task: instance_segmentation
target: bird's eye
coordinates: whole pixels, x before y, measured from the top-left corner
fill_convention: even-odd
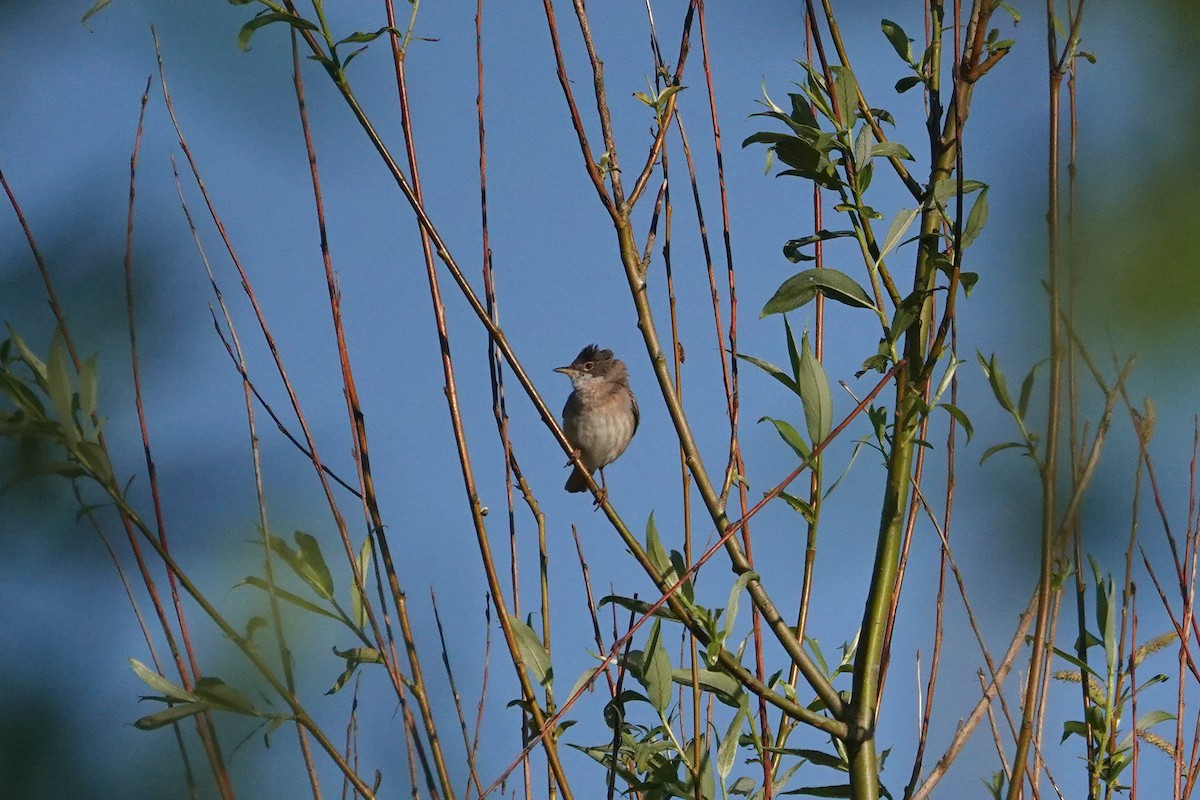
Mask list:
[[[588,362],[585,363],[583,367],[585,371],[592,371],[594,367],[594,362]]]

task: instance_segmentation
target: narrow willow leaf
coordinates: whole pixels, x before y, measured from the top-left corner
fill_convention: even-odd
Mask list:
[[[1041,365],[1047,360],[1043,359],[1035,363],[1027,375],[1022,382],[1017,408],[1020,415],[1023,419],[1027,411],[1035,383],[1036,374]]]
[[[79,435],[72,411],[73,391],[68,366],[68,360],[66,348],[61,332],[56,331],[52,339],[46,366],[47,382],[46,390],[61,426],[61,431],[69,446],[78,441]]]
[[[665,574],[671,571],[672,565],[668,555],[660,540],[654,520],[654,515],[651,511],[646,528],[646,549],[648,557],[660,574]]]
[[[258,29],[276,22],[285,22],[298,30],[306,30],[315,31],[319,30],[317,25],[299,16],[283,12],[272,12],[259,15],[244,24],[239,32],[237,39],[238,45],[241,50],[246,51],[250,50],[250,40]]]
[[[944,178],[936,183],[934,189],[934,198],[937,203],[944,204],[958,193],[958,182],[956,178]],[[988,185],[976,180],[963,180],[963,192],[964,196],[980,190],[988,188]]]
[[[275,594],[277,598],[294,605],[306,611],[335,620],[341,621],[340,617],[286,590],[276,587]],[[245,585],[252,586],[267,592],[271,591],[270,585],[264,580],[256,576],[249,576],[233,586],[235,588]]]
[[[854,232],[850,230],[842,230],[836,231],[822,230],[812,235],[796,239],[788,240],[783,247],[784,257],[795,263],[802,260],[814,260],[816,256],[810,256],[800,252],[800,248],[822,241],[838,238],[854,237]]]
[[[782,793],[788,795],[804,795],[823,798],[851,798],[851,788],[849,784],[840,784],[837,785],[808,786]]]
[[[510,615],[510,621],[522,658],[526,666],[540,685],[547,686],[552,682],[552,672],[549,656],[544,646],[537,635],[530,626],[518,618]]]
[[[360,31],[356,32],[340,40],[335,44],[339,45],[350,43],[365,43],[372,42],[384,33],[391,33],[403,39],[404,33],[393,27],[385,26],[373,31],[368,32]]]
[[[895,157],[902,160],[915,161],[911,153],[902,143],[888,141],[875,144],[871,149],[870,157]]]
[[[739,607],[740,596],[750,581],[759,577],[755,571],[751,570],[740,575],[734,583],[729,594],[723,626],[723,634],[726,638],[732,633]]]
[[[180,705],[173,706],[153,714],[142,717],[135,721],[134,726],[141,730],[154,730],[207,710],[211,707],[204,703],[185,703]]]
[[[334,586],[332,576],[320,549],[318,541],[312,536],[297,530],[294,534],[294,538],[297,544],[300,556],[311,579],[306,578],[316,591],[323,599],[332,600],[334,596]]]
[[[824,441],[831,429],[833,416],[832,399],[828,377],[822,365],[815,357],[809,344],[807,334],[802,338],[800,362],[799,382],[809,436],[814,445]]]
[[[798,386],[800,371],[800,354],[789,322],[785,314],[784,318],[785,334],[788,349],[789,363],[792,371],[792,375]]]
[[[962,232],[961,243],[961,249],[966,249],[974,242],[987,222],[989,210],[987,199],[988,188],[984,188],[980,192],[973,205],[968,215],[966,225]]]
[[[869,125],[862,125],[855,139],[854,152],[854,162],[858,167],[862,168],[869,163],[874,142],[874,137]]]
[[[96,415],[98,402],[98,391],[97,364],[98,354],[94,354],[83,362],[79,374],[79,380],[80,384],[79,399],[84,424],[90,425],[91,418]]]
[[[799,394],[799,389],[793,378],[785,373],[779,368],[773,364],[761,359],[741,353],[737,353],[737,357],[754,365],[766,372],[777,380],[798,396]]]
[[[607,604],[613,604],[639,614],[650,613],[651,603],[642,600],[615,595],[607,595],[600,600],[597,606],[601,607]],[[679,621],[679,617],[664,604],[653,611],[653,616],[674,621]]]
[[[252,702],[245,696],[219,678],[206,676],[199,679],[196,684],[194,693],[213,706],[244,714],[254,714],[256,710]]]
[[[919,208],[900,210],[893,219],[883,241],[877,263],[881,263],[888,254],[899,245],[920,212]]]
[[[1175,716],[1165,711],[1159,710],[1154,710],[1142,715],[1137,721],[1135,726],[1137,730],[1142,731],[1162,722],[1175,719]]]
[[[796,454],[802,460],[807,459],[811,450],[808,445],[792,425],[786,421],[764,416],[758,422],[768,421],[772,423],[783,440]]]
[[[780,491],[778,496],[796,511],[802,515],[810,524],[815,522],[816,516],[811,504],[785,491]]]
[[[977,350],[977,356],[998,402],[1003,409],[1011,413],[1015,413],[1016,409],[1007,390],[1007,383],[1002,371],[997,364],[995,354],[989,359],[985,359]]]
[[[993,455],[1004,450],[1016,448],[1025,448],[1026,444],[1019,442],[1006,442],[989,447],[983,454],[980,459],[980,465]]]
[[[725,736],[721,738],[717,754],[716,767],[722,783],[726,781],[732,769],[737,753],[738,743],[746,715],[746,708],[743,704],[738,710],[727,729]]]
[[[704,691],[711,692],[720,702],[735,708],[739,707],[739,699],[742,694],[742,688],[736,679],[726,673],[708,669],[699,669],[697,675],[699,686]],[[675,669],[672,673],[672,680],[676,683],[687,687],[691,687],[692,677],[691,670]]]
[[[369,534],[364,540],[359,552],[358,561],[358,570],[363,582],[364,588],[368,585],[368,577],[370,573],[372,562],[373,540]],[[364,599],[353,579],[350,583],[352,617],[359,628],[363,628],[367,622],[366,607]]]
[[[356,647],[343,650],[333,647],[332,650],[337,656],[355,664],[374,663],[384,664],[385,660],[381,652],[375,648],[367,647]]]
[[[850,130],[853,126],[858,105],[858,85],[853,72],[846,66],[833,66],[829,68],[833,75],[834,83],[833,93],[837,102],[838,126],[844,130]]]
[[[753,793],[757,786],[753,779],[747,776],[742,776],[735,780],[735,782],[730,786],[729,791],[730,795],[749,796]]]
[[[937,406],[944,409],[950,414],[952,418],[962,426],[966,434],[968,443],[969,443],[973,435],[973,427],[969,418],[963,410],[955,405],[947,403],[941,403]]]
[[[814,299],[819,290],[827,297],[849,306],[874,309],[875,305],[865,290],[856,282],[846,274],[833,269],[823,268],[803,271],[794,275],[783,283],[764,307],[760,315],[764,317],[777,313],[783,313],[801,307]]]
[[[686,575],[688,571],[683,554],[676,550],[670,550],[670,559],[672,566],[672,571],[670,574],[670,579],[672,584],[678,581],[680,576]],[[690,577],[683,582],[678,590],[678,594],[689,604],[694,603],[694,590],[693,583]]]
[[[908,38],[901,26],[890,20],[884,18],[881,22],[881,28],[899,57],[908,64],[913,65],[911,46],[912,40]]]
[[[17,350],[19,358],[34,374],[35,381],[43,391],[47,391],[47,367],[33,352],[23,338],[9,325],[10,341]]]
[[[184,702],[197,703],[201,702],[200,698],[195,694],[172,682],[152,670],[136,659],[130,658],[129,662],[138,677],[151,688],[171,699]]]
[[[92,6],[85,13],[81,19],[81,25],[87,28],[89,19],[110,4],[111,0],[95,0]]]
[[[670,703],[672,695],[672,670],[669,657],[662,641],[661,621],[655,619],[648,638],[640,678],[647,691],[647,696],[654,708],[661,713],[666,711]]]
[[[791,102],[791,119],[798,124],[808,126],[814,128],[818,128],[819,126],[811,106],[807,99],[801,93],[790,93],[789,98]]]

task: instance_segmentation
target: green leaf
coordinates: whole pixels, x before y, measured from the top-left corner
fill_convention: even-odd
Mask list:
[[[52,338],[46,367],[47,383],[46,390],[61,425],[61,431],[68,445],[72,445],[80,438],[72,411],[73,391],[68,366],[68,358],[64,339],[60,331],[56,331]]]
[[[985,359],[977,350],[977,356],[998,402],[1002,408],[1010,413],[1016,414],[1016,409],[1008,392],[1006,380],[1003,373],[996,362],[996,357],[994,353],[990,359]]]
[[[647,696],[654,708],[661,713],[665,712],[670,703],[672,695],[672,670],[669,657],[662,641],[661,621],[656,619],[652,626],[647,642],[643,660],[640,681],[647,691]]]
[[[678,580],[680,576],[684,576],[688,573],[683,554],[676,550],[670,550],[670,559],[672,566],[671,580],[672,584]],[[690,606],[694,601],[694,591],[693,582],[689,576],[679,588],[678,593]]]
[[[959,277],[960,284],[963,288],[965,296],[969,297],[973,288],[979,279],[979,275],[974,272],[960,272]]]
[[[334,596],[334,586],[332,576],[315,537],[297,530],[294,534],[294,538],[298,546],[300,556],[305,564],[312,579],[310,583],[320,596],[328,600],[332,600]]]
[[[960,248],[964,250],[972,244],[978,236],[987,222],[988,216],[987,188],[982,188],[969,213],[965,227],[962,232]]]
[[[747,715],[746,705],[742,704],[739,708],[727,729],[725,736],[721,738],[717,754],[716,767],[722,783],[726,781],[732,769],[737,753],[740,735]]]
[[[1139,718],[1136,723],[1136,729],[1140,731],[1146,730],[1153,726],[1165,721],[1175,719],[1175,716],[1165,711],[1158,710],[1148,712]]]
[[[854,150],[854,163],[861,168],[865,168],[871,157],[872,146],[876,144],[873,133],[869,125],[862,125],[855,139]]]
[[[821,363],[815,358],[806,333],[802,338],[799,375],[798,382],[810,439],[815,445],[821,442],[828,436],[832,426],[833,413],[831,392],[828,377]]]
[[[753,779],[747,776],[741,776],[729,787],[729,794],[733,795],[748,796],[753,793],[757,785]]]
[[[108,5],[112,0],[96,0],[88,11],[83,16],[81,19],[81,25],[86,28],[89,19]]]
[[[1087,725],[1081,721],[1072,720],[1064,722],[1063,729],[1063,734],[1060,743],[1064,742],[1072,735],[1076,735],[1086,739],[1089,735]]]
[[[798,396],[800,391],[798,386],[793,378],[785,373],[779,368],[773,364],[761,359],[741,353],[737,353],[737,357],[754,365],[766,372],[777,380]]]
[[[649,613],[652,604],[643,600],[614,595],[607,595],[601,599],[597,605],[601,607],[607,604],[613,604],[639,614]],[[663,605],[654,610],[653,615],[660,618],[679,622],[678,616],[668,607]]]
[[[858,105],[858,84],[851,70],[844,66],[831,66],[830,70],[834,81],[833,93],[837,103],[836,111],[839,128],[849,131],[853,126]]]
[[[9,325],[10,341],[17,350],[19,359],[33,372],[35,382],[43,391],[48,393],[48,384],[47,367],[33,352],[21,336]]]
[[[548,653],[537,635],[530,626],[515,616],[510,616],[510,624],[513,630],[522,659],[525,665],[540,685],[547,686],[552,682],[552,669]]]
[[[242,694],[219,678],[206,676],[199,679],[196,684],[195,693],[210,705],[238,713],[247,714],[255,714],[256,710],[252,702]]]
[[[94,354],[85,360],[79,372],[80,389],[79,394],[80,407],[85,424],[90,424],[90,420],[96,415],[98,400],[97,360],[99,354]]]
[[[243,51],[248,51],[250,47],[250,40],[258,29],[276,22],[284,22],[299,30],[319,31],[318,26],[308,20],[293,14],[282,12],[271,12],[258,15],[242,26],[237,38],[239,48]]]
[[[381,652],[375,648],[367,647],[357,647],[340,650],[335,646],[332,649],[337,656],[355,664],[375,663],[384,664],[385,660]]]
[[[388,26],[384,26],[374,31],[367,32],[359,31],[352,34],[340,40],[335,44],[339,45],[350,43],[365,43],[372,42],[384,33],[392,33],[403,39],[404,33],[396,28]]]
[[[821,230],[815,234],[797,239],[788,240],[783,247],[783,253],[786,259],[794,263],[815,260],[816,256],[810,256],[800,252],[800,248],[822,241],[838,238],[855,237],[854,231],[848,230],[833,231]]]
[[[672,571],[672,564],[667,552],[661,543],[654,520],[654,512],[650,513],[646,528],[646,551],[651,562],[660,573],[666,575]]]
[[[295,531],[293,535],[300,550],[293,550],[282,538],[271,536],[270,543],[272,551],[285,561],[295,574],[303,580],[322,599],[331,600],[333,596],[332,578],[321,554],[315,539],[311,536],[300,531]]]
[[[75,446],[72,452],[92,477],[107,490],[115,487],[115,480],[109,456],[97,442],[89,441],[79,441]]]
[[[742,688],[736,679],[726,673],[708,669],[701,669],[696,672],[700,689],[712,693],[720,702],[735,708],[739,707],[740,699],[743,695]],[[672,680],[676,683],[690,688],[692,680],[691,670],[675,669],[672,673]]]
[[[849,784],[841,784],[837,785],[815,786],[804,787],[781,793],[783,795],[804,795],[825,798],[847,798],[851,797]]]
[[[793,121],[798,124],[814,128],[820,128],[811,105],[805,97],[805,96],[799,93],[789,93],[789,98],[791,102],[791,112],[790,116]]]
[[[955,405],[947,403],[939,403],[937,407],[945,409],[950,414],[952,418],[962,426],[966,434],[968,443],[969,443],[973,435],[973,426],[969,418],[963,410]]]
[[[757,578],[758,574],[752,570],[740,574],[732,587],[729,596],[723,626],[723,638],[727,638],[731,632],[735,623],[739,605],[740,595],[750,581]]]
[[[906,63],[912,65],[913,59],[911,48],[912,40],[908,38],[901,26],[890,20],[884,18],[881,22],[881,28],[898,55]]]
[[[765,317],[777,313],[783,313],[801,307],[814,299],[819,291],[829,298],[850,306],[874,309],[875,305],[865,290],[845,273],[829,268],[807,270],[794,275],[783,283],[763,308],[760,317]]]
[[[919,207],[911,209],[901,209],[893,219],[884,238],[877,263],[881,263],[894,248],[898,247],[909,229],[920,213]]]
[[[195,694],[170,681],[152,670],[136,659],[130,658],[129,663],[139,678],[151,688],[172,700],[194,703],[201,703],[200,698]]]
[[[352,618],[360,629],[364,627],[367,621],[366,604],[362,595],[359,591],[357,586],[352,579],[350,585]],[[359,552],[358,561],[358,570],[365,589],[372,564],[373,538],[368,535],[364,540]]]
[[[898,80],[895,85],[894,88],[896,92],[902,94],[913,88],[915,86],[923,82],[921,77],[917,76],[907,76]]]
[[[1035,381],[1037,371],[1047,359],[1042,359],[1034,364],[1022,382],[1017,408],[1019,413],[1022,418],[1026,415]]]
[[[204,703],[185,703],[167,708],[155,713],[140,718],[134,723],[135,727],[141,730],[152,730],[160,728],[209,709],[208,705]]]
[[[780,491],[778,496],[805,518],[807,522],[811,523],[815,522],[816,516],[811,504],[785,491]]]
[[[341,622],[340,617],[286,590],[276,587],[275,594],[277,598],[294,605],[306,611]],[[271,588],[268,582],[256,576],[249,576],[233,586],[235,588],[246,585],[258,588],[269,593]]]
[[[955,197],[958,191],[958,178],[951,177],[940,180],[934,186],[934,200],[939,204],[944,204],[951,198]],[[980,190],[988,188],[988,185],[976,180],[964,180],[962,184],[964,196]]]
[[[993,455],[1004,450],[1016,448],[1026,448],[1025,443],[1015,442],[1007,442],[995,445],[986,450],[981,457],[979,463],[982,464]]]
[[[870,154],[872,158],[879,157],[895,157],[903,160],[914,161],[915,159],[910,152],[903,144],[896,142],[889,141],[878,143],[872,146]]]
[[[783,420],[779,420],[765,415],[758,422],[767,421],[772,423],[783,440],[796,454],[802,461],[808,458],[811,449],[791,424]]]

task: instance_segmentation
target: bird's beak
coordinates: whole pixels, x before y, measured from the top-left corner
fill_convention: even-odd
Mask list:
[[[570,376],[576,371],[570,366],[564,366],[553,369],[553,371],[566,375]]]

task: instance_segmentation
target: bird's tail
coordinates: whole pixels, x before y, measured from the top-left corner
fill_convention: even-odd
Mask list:
[[[565,485],[566,491],[573,493],[586,492],[587,486],[583,474],[578,467],[575,466]]]

